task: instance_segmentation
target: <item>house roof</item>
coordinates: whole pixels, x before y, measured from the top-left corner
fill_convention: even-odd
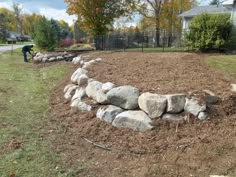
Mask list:
[[[217,13],[230,13],[230,10],[222,6],[213,5],[209,5],[207,6],[198,6],[191,9],[190,10],[183,13],[178,16],[183,17],[191,17],[204,13],[214,14]]]
[[[235,1],[236,0],[227,0],[223,2],[222,5],[233,5]]]

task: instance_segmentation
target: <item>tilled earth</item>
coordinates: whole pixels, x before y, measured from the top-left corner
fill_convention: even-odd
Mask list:
[[[51,121],[55,122],[58,127],[51,130],[51,136],[48,137],[51,143],[53,149],[63,157],[69,167],[80,163],[84,167],[78,171],[78,176],[113,177],[151,177],[155,176],[160,177],[185,177],[189,176],[196,177],[202,177],[215,174],[236,176],[236,97],[230,90],[230,84],[235,82],[236,80],[219,72],[215,72],[208,67],[206,63],[206,57],[209,55],[185,53],[138,53],[116,52],[105,52],[101,53],[90,53],[88,59],[93,59],[100,57],[105,61],[91,66],[89,69],[89,77],[102,82],[110,81],[119,86],[124,85],[130,85],[138,88],[141,93],[146,92],[165,94],[184,93],[188,95],[199,95],[203,94],[202,90],[210,90],[220,97],[220,101],[214,105],[208,105],[209,120],[200,121],[190,116],[189,121],[179,122],[171,122],[155,120],[154,123],[157,127],[155,130],[143,133],[131,130],[114,128],[110,124],[103,122],[96,118],[96,111],[99,106],[93,103],[91,112],[81,112],[70,108],[70,103],[65,101],[63,90],[66,85],[70,83],[70,76],[80,66],[75,66],[70,63],[66,63],[71,65],[71,71],[58,86],[52,95],[50,104],[51,114]],[[95,145],[100,145],[106,148],[100,148]]]

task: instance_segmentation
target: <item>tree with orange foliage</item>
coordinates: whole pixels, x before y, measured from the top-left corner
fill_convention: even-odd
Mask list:
[[[68,14],[73,15],[77,15],[77,21],[80,27],[86,32],[90,35],[92,36],[105,34],[109,29],[112,25],[115,18],[119,18],[120,16],[125,14],[127,11],[126,7],[129,7],[125,5],[126,1],[124,0],[64,0],[68,5],[67,12]]]

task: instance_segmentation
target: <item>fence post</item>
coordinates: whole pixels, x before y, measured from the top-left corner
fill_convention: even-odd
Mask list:
[[[165,29],[162,31],[164,32],[163,41],[163,51],[164,53],[165,45]]]
[[[142,53],[144,51],[143,47],[145,46],[143,46],[144,44],[143,45],[144,39],[144,32],[142,32]]]

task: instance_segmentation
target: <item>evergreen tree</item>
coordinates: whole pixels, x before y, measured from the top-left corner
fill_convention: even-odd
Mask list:
[[[41,49],[49,51],[55,50],[54,49],[56,45],[56,31],[49,21],[44,17],[41,20],[40,18],[38,22],[34,27],[34,40],[37,46]]]
[[[217,0],[212,0],[210,3],[210,5],[220,5],[222,2],[223,1]]]

